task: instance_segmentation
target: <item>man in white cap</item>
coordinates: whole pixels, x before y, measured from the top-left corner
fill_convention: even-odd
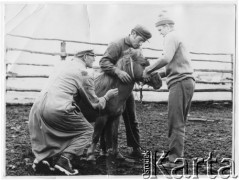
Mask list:
[[[184,151],[185,127],[188,113],[190,108],[195,86],[195,80],[193,75],[193,71],[190,60],[188,51],[187,51],[184,43],[179,37],[174,29],[174,21],[170,18],[161,15],[159,21],[156,23],[156,27],[160,33],[164,37],[163,48],[163,56],[156,61],[153,65],[146,67],[143,76],[146,82],[148,81],[150,73],[161,68],[165,67],[166,71],[163,75],[167,77],[166,82],[169,90],[168,107],[168,121],[169,153],[169,162],[162,165],[167,168],[171,168],[176,166],[174,162],[176,158],[184,157]]]
[[[86,120],[81,111],[82,107],[78,104],[78,100],[84,99],[85,103],[92,106],[95,109],[101,109],[105,108],[108,99],[112,98],[118,94],[118,89],[111,89],[102,97],[98,98],[95,93],[94,88],[94,80],[86,68],[91,68],[95,58],[95,53],[91,50],[78,52],[72,60],[65,63],[63,68],[57,73],[54,76],[48,85],[42,90],[41,94],[34,103],[31,109],[29,117],[29,131],[32,148],[35,158],[33,165],[34,170],[39,170],[48,169],[53,170],[55,169],[62,172],[67,175],[73,175],[78,173],[77,169],[73,169],[71,162],[75,155],[81,155],[85,147],[90,144],[93,132],[93,126]],[[53,162],[53,157],[59,154],[60,156],[55,165]]]

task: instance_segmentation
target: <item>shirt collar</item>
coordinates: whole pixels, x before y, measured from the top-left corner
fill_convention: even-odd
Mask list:
[[[131,47],[132,46],[130,40],[129,36],[127,36],[127,38],[126,36],[124,40],[125,44],[126,44],[130,46]]]
[[[71,60],[74,61],[80,64],[81,66],[86,68],[86,64],[84,60],[80,58],[75,57]]]
[[[168,36],[167,35],[172,33],[173,31],[174,33],[174,29],[173,29],[167,33],[164,37]]]

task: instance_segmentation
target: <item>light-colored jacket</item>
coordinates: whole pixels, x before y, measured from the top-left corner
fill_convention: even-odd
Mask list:
[[[42,91],[39,97],[37,98],[32,107],[29,116],[29,128],[30,138],[32,146],[32,150],[38,161],[40,161],[45,158],[52,156],[63,151],[76,137],[79,142],[78,147],[82,150],[86,144],[81,144],[80,139],[87,139],[88,143],[90,143],[91,136],[93,132],[93,128],[89,122],[88,123],[80,110],[81,107],[77,107],[75,99],[79,100],[83,99],[85,103],[95,109],[103,109],[106,105],[106,101],[104,97],[98,98],[95,93],[94,88],[94,80],[86,68],[85,63],[79,59],[75,59],[65,63],[62,69],[53,75],[49,83]]]

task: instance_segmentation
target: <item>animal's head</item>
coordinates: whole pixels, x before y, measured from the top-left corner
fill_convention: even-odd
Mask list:
[[[136,49],[131,48],[123,52],[123,57],[118,61],[117,66],[122,70],[126,71],[131,77],[135,82],[143,82],[143,78],[142,78],[145,67],[149,66],[149,62],[143,55],[141,51],[142,50]],[[151,74],[151,77],[149,82],[147,82],[148,85],[153,87],[155,89],[159,89],[162,85],[162,80],[159,73],[157,72]]]
[[[143,72],[145,68],[145,67],[149,66],[149,62],[143,55],[140,49],[135,49],[131,48],[123,52],[123,57],[118,61],[117,66],[122,70],[126,71],[131,77],[134,81],[143,81],[142,74],[143,76]]]

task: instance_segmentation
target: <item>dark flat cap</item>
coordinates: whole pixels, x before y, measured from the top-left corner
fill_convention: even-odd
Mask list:
[[[132,30],[138,33],[145,41],[151,38],[152,36],[152,34],[148,31],[150,30],[148,30],[144,27],[140,25],[136,25]]]
[[[81,57],[85,55],[96,56],[93,50],[86,50],[78,52],[74,55],[77,57]]]

